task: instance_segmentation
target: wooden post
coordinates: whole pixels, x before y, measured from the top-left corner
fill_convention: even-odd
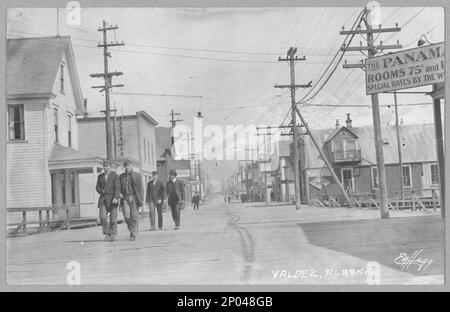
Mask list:
[[[293,164],[294,174],[295,202],[296,210],[301,209],[301,197],[300,188],[299,165],[299,161],[298,138],[298,131],[297,127],[296,114],[293,108],[296,108],[295,97],[295,73],[294,69],[295,64],[294,59],[294,50],[292,48],[288,51],[292,51],[289,54],[291,86],[290,91],[291,89],[291,101],[292,113],[291,111],[292,119],[293,145]]]
[[[439,179],[440,197],[440,201],[441,215],[444,219],[445,215],[445,162],[443,142],[443,131],[441,115],[441,103],[439,98],[433,98],[433,103],[434,121],[435,131],[436,147],[438,163]],[[436,91],[438,85],[434,84],[433,87],[433,91]]]
[[[69,209],[70,211],[69,207],[69,205],[66,210],[67,217],[66,218],[66,229],[69,230],[70,228],[70,222]]]
[[[349,196],[345,190],[342,184],[338,178],[327,158],[318,144],[311,132],[308,125],[305,121],[297,106],[294,106],[293,109],[299,116],[301,120],[312,140],[315,146],[330,172],[332,175],[335,181],[344,195],[346,199],[349,204],[351,202]]]
[[[403,172],[402,153],[400,135],[399,119],[398,114],[398,113],[397,93],[395,89],[394,91],[394,95],[395,115],[395,120],[396,130],[397,142],[398,156],[400,175],[400,181],[401,199],[404,199],[404,193],[403,176]]]
[[[41,230],[43,226],[42,215],[42,210],[39,210],[39,231]]]
[[[22,214],[22,220],[23,226],[22,224],[23,233],[26,233],[26,211],[23,211]]]
[[[437,210],[436,203],[436,192],[433,188],[432,193],[432,199],[433,211],[435,212]]]

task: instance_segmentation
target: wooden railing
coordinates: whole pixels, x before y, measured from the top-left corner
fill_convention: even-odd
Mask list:
[[[21,207],[7,208],[7,213],[22,213],[22,222],[7,223],[7,227],[15,226],[16,228],[7,234],[12,235],[17,234],[21,228],[23,233],[26,233],[27,229],[27,225],[38,224],[38,232],[39,232],[46,228],[50,228],[53,222],[55,222],[54,217],[54,213],[57,211],[66,211],[66,218],[59,227],[61,228],[70,229],[70,211],[74,209],[74,207],[79,207],[80,204],[57,205],[42,207]],[[27,213],[32,213],[37,211],[39,216],[37,221],[27,221]],[[45,218],[43,218],[43,212],[45,212]],[[50,212],[52,213],[50,217]]]
[[[400,197],[400,192],[394,192],[394,196],[388,199],[388,208],[396,210],[411,209],[411,211],[433,209],[435,212],[440,206],[440,199],[439,190],[434,188],[428,189],[419,189],[407,190],[403,200]],[[364,193],[351,191],[349,192],[350,202],[342,203],[343,206],[363,208],[370,208],[379,209],[379,200],[375,193],[369,192]],[[332,194],[316,194],[311,197],[311,204],[315,206],[324,207],[340,207],[341,205],[337,200],[338,195]],[[424,196],[425,192],[431,193],[431,196]]]

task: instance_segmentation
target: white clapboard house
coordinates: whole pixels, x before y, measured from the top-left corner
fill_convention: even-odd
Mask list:
[[[102,166],[102,158],[79,151],[78,125],[76,116],[84,113],[83,100],[70,37],[64,36],[51,37],[7,39],[7,122],[8,127],[7,146],[7,207],[42,207],[63,204],[76,204],[70,213],[71,217],[92,216],[98,214],[94,195],[88,203],[80,202],[80,187],[79,178],[80,174],[89,174],[93,177],[85,188],[94,189],[96,181],[96,177]],[[65,219],[65,214],[61,214],[57,217]]]

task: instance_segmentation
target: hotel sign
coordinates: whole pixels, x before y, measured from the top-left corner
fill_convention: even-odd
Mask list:
[[[366,95],[402,89],[411,88],[432,84],[444,82],[445,70],[445,65],[444,61],[445,55],[445,49],[444,42],[440,43],[416,48],[388,54],[382,56],[366,59],[365,67],[366,77]]]

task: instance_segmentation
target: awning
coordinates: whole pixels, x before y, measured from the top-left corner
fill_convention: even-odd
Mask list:
[[[102,158],[97,156],[91,155],[69,147],[62,146],[58,144],[54,144],[51,150],[49,158],[49,170],[62,169],[85,168],[87,167],[102,166],[103,160]]]

